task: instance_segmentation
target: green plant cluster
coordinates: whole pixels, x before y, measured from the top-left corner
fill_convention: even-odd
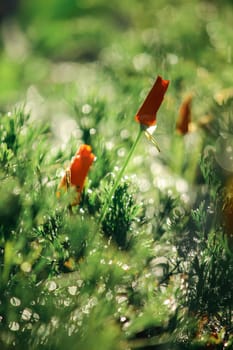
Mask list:
[[[179,0],[175,5],[173,1],[95,1],[53,0],[48,2],[21,0],[15,16],[2,20],[0,42],[0,112],[0,349],[34,349],[57,350],[65,348],[89,350],[164,349],[178,350],[233,349],[233,159],[232,24],[232,1],[217,1]],[[160,146],[161,154],[147,138],[141,137],[123,177],[110,200],[103,221],[101,213],[116,178],[134,142],[139,125],[134,121],[134,115],[158,73],[171,82],[164,101],[158,113],[158,123],[154,135]],[[57,188],[65,169],[81,143],[90,144],[96,159],[90,170],[79,205],[71,208],[72,190],[57,198]],[[192,93],[192,130],[185,135],[178,135],[175,128],[179,107],[187,93]]]

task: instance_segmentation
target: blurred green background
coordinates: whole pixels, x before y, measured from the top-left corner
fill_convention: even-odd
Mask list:
[[[110,2],[103,0],[36,0],[32,1],[22,0],[1,1],[0,10],[1,25],[0,30],[0,109],[3,110],[13,103],[26,100],[36,103],[45,102],[45,108],[49,98],[59,99],[71,94],[78,96],[79,89],[85,94],[85,89],[114,98],[114,91],[120,89],[130,98],[130,88],[137,83],[144,84],[159,73],[172,81],[175,93],[192,89],[208,98],[210,93],[214,93],[223,87],[232,85],[232,44],[233,40],[232,19],[232,1],[221,1],[179,0],[175,2],[170,0],[147,1],[135,0],[122,1],[114,0]],[[200,98],[199,109],[206,103]]]

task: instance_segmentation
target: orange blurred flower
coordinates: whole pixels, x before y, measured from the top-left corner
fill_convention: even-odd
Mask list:
[[[184,99],[180,107],[179,112],[179,116],[176,125],[176,129],[179,134],[183,135],[187,134],[190,130],[191,118],[191,105],[193,97],[191,94]]]
[[[141,106],[138,111],[135,117],[136,121],[140,123],[143,126],[149,127],[155,125],[156,123],[156,114],[163,100],[164,96],[169,84],[169,80],[165,80],[160,76],[158,76],[152,88]]]
[[[205,130],[209,130],[211,127],[211,123],[213,120],[213,116],[209,115],[205,115],[201,116],[197,122],[193,122],[192,119],[192,106],[193,94],[189,94],[182,102],[179,111],[179,113],[176,125],[176,130],[178,134],[183,135],[184,135],[190,132],[194,132],[199,128]]]
[[[79,148],[74,157],[72,158],[71,163],[61,181],[58,187],[57,195],[59,198],[61,189],[66,190],[71,186],[75,187],[77,192],[77,197],[72,204],[73,205],[78,204],[80,200],[80,196],[84,186],[85,180],[87,176],[89,170],[95,158],[95,157],[90,146],[83,143]]]

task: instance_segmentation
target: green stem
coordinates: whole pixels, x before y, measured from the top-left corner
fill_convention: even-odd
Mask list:
[[[121,179],[126,168],[135,149],[137,145],[143,131],[143,128],[141,128],[140,127],[139,132],[135,140],[122,167],[118,174],[114,184],[108,196],[102,209],[102,211],[100,217],[99,222],[101,222],[104,220],[107,210],[107,208],[115,191],[118,186]]]

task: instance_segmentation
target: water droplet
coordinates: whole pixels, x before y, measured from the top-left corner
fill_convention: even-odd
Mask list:
[[[18,307],[16,306],[20,306],[21,302],[21,300],[15,297],[13,297],[10,299],[10,302],[13,306]]]
[[[33,313],[33,319],[37,322],[38,322],[40,318],[39,314],[35,313]]]
[[[120,148],[117,153],[118,156],[120,157],[124,157],[125,155],[125,148]]]
[[[13,194],[18,195],[19,195],[21,191],[20,187],[15,187],[13,190]]]
[[[124,139],[122,140],[127,139],[128,139],[130,134],[128,130],[127,129],[123,129],[120,134],[121,139]]]
[[[10,330],[14,331],[18,331],[20,327],[18,322],[12,321],[14,322],[10,322],[9,325]]]
[[[82,286],[83,282],[83,280],[77,280],[77,282],[76,282],[78,287],[80,288]]]
[[[176,184],[176,190],[180,193],[188,192],[188,184],[185,180],[181,179],[177,179]]]
[[[71,325],[68,329],[68,336],[71,336],[74,332],[76,328],[75,325]]]
[[[84,104],[82,107],[82,113],[87,114],[89,114],[90,113],[92,109],[91,105],[87,104]]]
[[[141,54],[137,54],[133,59],[133,64],[136,70],[138,71],[142,70],[151,65],[152,60],[152,56],[146,53],[139,53]]]
[[[69,299],[65,299],[64,302],[64,306],[68,307],[71,303],[71,300]]]
[[[106,294],[106,299],[109,301],[113,299],[113,293],[110,291],[109,290]]]
[[[130,268],[127,264],[123,264],[122,267],[122,269],[126,271],[130,269]]]
[[[25,261],[25,262],[22,263],[21,266],[20,265],[22,271],[26,273],[32,272],[31,271],[31,264],[30,263]]]
[[[27,308],[23,310],[22,315],[23,316],[21,316],[24,321],[29,321],[32,315],[32,310],[28,308]]]
[[[124,322],[128,319],[124,316],[121,316],[120,318],[120,322]]]
[[[95,128],[91,128],[89,131],[90,135],[95,135],[96,133],[96,129]]]
[[[178,56],[172,53],[168,53],[167,56],[167,60],[169,64],[174,65],[178,63]]]
[[[77,286],[69,286],[68,289],[69,294],[71,295],[75,295],[77,291]]]
[[[57,284],[53,281],[48,281],[46,285],[49,291],[53,291],[57,288]]]
[[[107,141],[105,145],[107,150],[110,151],[113,149],[114,145],[115,144],[111,141],[108,141],[108,143]]]

